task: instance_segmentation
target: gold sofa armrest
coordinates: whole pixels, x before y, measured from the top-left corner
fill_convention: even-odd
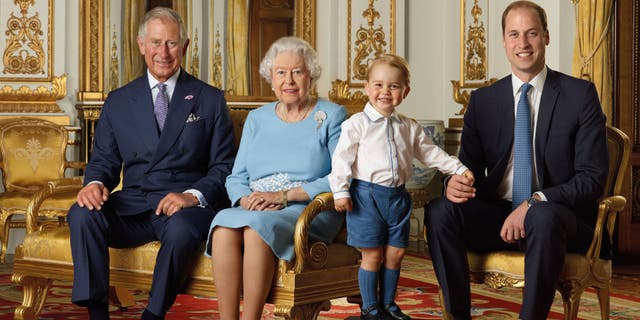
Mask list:
[[[26,214],[26,232],[29,233],[35,232],[39,230],[38,221],[38,212],[42,204],[45,200],[53,195],[66,194],[75,199],[75,196],[82,187],[83,177],[76,177],[54,180],[48,182],[47,186],[34,193],[27,207]]]
[[[302,273],[305,262],[308,257],[309,250],[308,235],[309,229],[314,218],[321,212],[335,209],[334,205],[332,193],[328,192],[317,194],[302,212],[297,221],[294,233],[294,248],[295,252],[293,272],[297,274]]]
[[[86,162],[82,161],[66,161],[65,163],[65,167],[67,168],[78,169],[82,169],[84,170],[86,166]]]
[[[600,258],[600,254],[603,237],[603,230],[606,226],[609,236],[608,242],[613,245],[613,239],[612,237],[618,213],[622,211],[626,204],[626,199],[622,196],[617,195],[615,196],[611,196],[601,200],[599,205],[596,224],[594,230],[594,236],[586,255],[587,259],[591,261]]]

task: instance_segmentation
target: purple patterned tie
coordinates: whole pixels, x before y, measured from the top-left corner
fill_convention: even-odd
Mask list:
[[[169,104],[168,98],[166,92],[166,83],[158,83],[156,86],[159,90],[158,94],[157,94],[154,107],[154,111],[158,126],[161,132],[162,131],[165,121],[168,112]]]

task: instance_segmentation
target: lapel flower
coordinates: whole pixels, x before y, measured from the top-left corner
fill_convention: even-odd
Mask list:
[[[325,119],[326,121],[327,116],[325,112],[321,110],[314,113],[314,120],[315,120],[317,124],[317,128],[321,128],[320,127]]]
[[[186,100],[190,100],[194,98],[194,96],[192,95],[188,95],[183,98]]]

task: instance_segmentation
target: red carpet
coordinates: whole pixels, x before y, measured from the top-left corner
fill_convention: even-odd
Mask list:
[[[429,261],[421,258],[410,256],[404,259],[397,302],[413,319],[441,319],[441,312],[438,301],[437,286],[432,267]],[[522,290],[506,288],[494,290],[482,285],[472,285],[472,316],[476,319],[517,319]],[[83,309],[70,304],[70,284],[66,282],[55,282],[49,293],[47,301],[40,319],[87,319],[87,314]],[[216,299],[202,298],[181,294],[166,319],[218,319]],[[10,268],[0,268],[0,320],[12,319],[13,310],[21,301],[22,291],[10,282]],[[611,295],[611,319],[640,319],[640,298],[620,295]],[[320,314],[320,319],[341,319],[359,315],[358,306],[347,302],[345,298],[332,301],[332,310]],[[581,301],[579,319],[600,319],[597,299],[592,290],[584,293]],[[112,306],[110,319],[138,319],[145,305],[146,293],[136,292],[137,304],[126,311],[120,311]],[[562,302],[558,293],[549,319],[562,319]],[[263,319],[273,319],[272,306],[267,305]]]

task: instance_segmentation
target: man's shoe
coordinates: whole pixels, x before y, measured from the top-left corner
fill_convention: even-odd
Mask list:
[[[381,310],[378,306],[379,305],[373,305],[365,310],[361,310],[361,314],[360,318],[364,320],[391,320],[391,319],[387,314],[387,313]]]
[[[400,308],[394,303],[386,305],[384,305],[383,310],[388,314],[391,319],[400,320],[411,320],[411,317],[410,317],[402,312]]]
[[[145,308],[142,314],[141,319],[142,320],[163,320],[164,318],[165,317],[160,317],[154,314],[147,309]]]

